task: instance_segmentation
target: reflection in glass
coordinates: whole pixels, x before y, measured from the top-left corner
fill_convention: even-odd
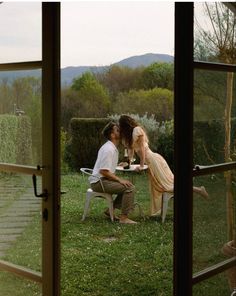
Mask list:
[[[209,201],[194,198],[193,218],[193,273],[198,272],[203,270],[208,267],[210,267],[229,258],[230,253],[225,251],[226,245],[234,240],[235,240],[236,212],[236,171],[234,170],[229,172],[213,174],[208,176],[194,178],[194,185],[204,184],[209,194]],[[220,290],[222,294],[206,294],[209,295],[227,295],[223,293],[224,289]],[[229,187],[228,179],[230,173],[231,179],[231,183]],[[203,294],[194,294],[197,295],[205,295]],[[234,256],[232,252],[231,257]]]
[[[236,107],[235,92],[233,88],[231,94],[232,107],[227,112],[229,117],[224,116],[228,105],[229,98],[228,94],[227,73],[211,71],[195,70],[194,75],[194,164],[210,165],[218,163],[228,162],[233,156],[235,141],[236,122],[235,118],[236,116]],[[226,134],[232,135],[228,139],[231,143],[228,153],[225,152]],[[231,124],[231,132],[226,126],[226,121],[228,127],[229,121]]]
[[[215,276],[197,284],[193,286],[193,291],[192,295],[195,296],[201,296],[205,295],[210,296],[229,296],[230,294],[230,289],[228,285],[228,282],[227,277],[225,273],[222,273]]]
[[[0,271],[0,295],[9,296],[13,296],[11,295],[18,296],[25,296],[27,295],[38,296],[42,295],[42,290],[41,285],[37,284],[33,282],[14,275],[7,272]]]
[[[40,210],[41,200],[36,198],[34,195],[32,185],[32,177],[19,174],[13,174],[1,173],[0,178],[0,255],[3,260],[37,271],[41,271],[41,217]],[[38,177],[38,185],[40,189],[41,179]]]
[[[30,71],[0,72],[0,136],[1,140],[0,155],[0,162],[21,164],[26,165],[36,165],[41,163],[41,144],[42,140],[41,119],[41,70],[35,70],[34,72]]]

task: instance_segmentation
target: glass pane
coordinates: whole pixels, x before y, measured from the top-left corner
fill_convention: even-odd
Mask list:
[[[2,258],[15,264],[21,265],[36,270],[41,270],[41,233],[40,208],[41,200],[36,198],[33,193],[32,178],[31,176],[26,176],[22,175],[1,173],[0,178],[0,229],[1,233],[0,238],[0,246],[1,258]],[[40,177],[38,182],[41,183]]]
[[[28,165],[36,167],[36,165],[41,164],[41,145],[42,141],[41,118],[41,71],[37,71],[37,77],[32,77],[32,71],[20,71],[18,72],[0,72],[5,77],[0,79],[0,136],[1,140],[0,155],[0,162],[6,163]],[[0,253],[1,259],[11,263],[37,271],[41,271],[41,215],[40,210],[41,200],[35,197],[33,191],[32,177],[14,173],[10,174],[0,172]],[[0,281],[5,283],[1,285],[0,292],[1,295],[11,295],[9,287],[13,276],[9,274],[1,273]],[[25,291],[25,287],[35,285],[32,283],[17,277],[16,283],[20,286],[21,281],[23,291]],[[38,191],[41,191],[41,178],[38,177]],[[41,288],[37,285],[31,291],[40,291]],[[5,294],[5,289],[9,289],[9,294]],[[40,292],[35,292],[35,295],[40,295]],[[24,295],[17,291],[18,295]]]
[[[1,54],[0,59],[0,63],[18,62],[27,61],[37,60],[41,60],[42,56],[41,53],[41,7],[41,3],[19,2],[2,2],[0,5],[0,37],[1,41],[0,50]]]
[[[194,186],[205,186],[205,187],[210,197],[206,200],[198,196],[194,196],[193,219],[193,273],[197,272],[221,262],[229,258],[229,254],[226,250],[226,244],[235,239],[236,219],[236,171],[214,174],[207,176],[194,178]]]
[[[221,273],[211,278],[197,284],[193,286],[193,296],[201,296],[205,295],[210,296],[230,296],[231,293],[230,288],[228,282],[227,274],[225,273]]]
[[[194,164],[209,165],[220,163],[227,162],[231,159],[236,159],[236,143],[235,139],[236,129],[236,108],[235,91],[234,87],[235,83],[235,75],[232,73],[227,73],[211,71],[195,70],[194,75]],[[231,123],[231,133],[226,128],[226,123]],[[230,141],[231,147],[226,151],[224,148],[226,143],[228,144]],[[231,138],[227,138],[229,142],[225,142],[227,134],[231,134]],[[228,110],[229,120],[225,115],[225,110]]]
[[[218,2],[199,2],[194,4],[194,49],[194,56],[195,60],[203,61],[216,62],[230,64],[236,64],[235,53],[235,47],[234,45],[236,40],[235,29],[236,29],[235,16],[233,12],[227,8],[227,6],[222,3]]]
[[[0,271],[0,295],[9,296],[15,295],[16,296],[24,296],[29,295],[34,296],[38,296],[42,295],[41,286],[28,280],[23,279],[7,272]]]
[[[41,163],[41,145],[42,141],[41,118],[41,70],[34,71],[22,71],[0,72],[0,136],[1,140],[0,155],[0,162],[21,164],[26,165],[31,165],[35,166]]]

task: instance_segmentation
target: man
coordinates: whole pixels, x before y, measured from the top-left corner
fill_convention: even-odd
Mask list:
[[[93,171],[93,175],[89,179],[91,186],[92,190],[99,192],[103,191],[101,184],[97,177],[101,178],[105,193],[118,194],[113,204],[114,209],[121,209],[121,214],[119,218],[120,223],[125,224],[135,224],[138,223],[128,218],[128,214],[133,210],[134,206],[134,185],[129,181],[118,177],[115,174],[116,167],[118,163],[118,146],[120,141],[120,137],[119,126],[113,122],[109,122],[105,127],[102,132],[107,141],[98,151],[98,155]],[[104,214],[108,214],[107,210]]]

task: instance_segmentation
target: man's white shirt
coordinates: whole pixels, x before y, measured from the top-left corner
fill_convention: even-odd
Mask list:
[[[102,176],[99,171],[102,169],[107,170],[113,173],[115,173],[116,168],[118,163],[118,157],[119,155],[117,147],[110,141],[107,141],[99,150],[97,159],[95,165],[93,169],[93,176],[89,176],[89,182],[92,183],[96,183]]]

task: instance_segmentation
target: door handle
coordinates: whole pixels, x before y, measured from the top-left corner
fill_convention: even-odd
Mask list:
[[[33,180],[34,194],[36,197],[42,198],[46,198],[48,197],[48,193],[46,189],[44,189],[44,191],[40,194],[37,193],[37,181],[36,176],[37,175],[33,174],[32,179]]]
[[[37,180],[36,175],[33,174],[32,179],[33,180],[34,194],[36,197],[42,198],[46,198],[48,197],[48,193],[46,189],[45,189],[43,193],[39,194],[37,192]],[[68,192],[66,191],[61,191],[61,193],[60,191],[61,195],[65,194]]]

